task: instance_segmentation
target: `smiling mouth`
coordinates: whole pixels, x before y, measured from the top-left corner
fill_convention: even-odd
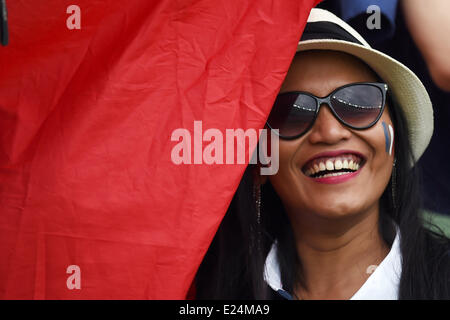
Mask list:
[[[366,161],[360,156],[355,154],[346,153],[331,157],[320,157],[309,161],[303,166],[302,170],[305,175],[311,178],[317,179],[324,178],[342,176],[354,173],[362,169]]]

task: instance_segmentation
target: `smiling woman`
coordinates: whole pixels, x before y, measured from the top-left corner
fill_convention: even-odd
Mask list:
[[[414,164],[424,151],[432,135],[433,122],[431,103],[423,86],[411,71],[393,59],[371,48],[356,31],[332,14],[321,9],[313,9],[296,54],[267,121],[267,127],[279,130],[279,171],[273,176],[259,176],[257,166],[248,166],[233,200],[196,276],[197,299],[431,299],[450,298],[450,242],[446,237],[425,227],[420,214],[420,201]]]

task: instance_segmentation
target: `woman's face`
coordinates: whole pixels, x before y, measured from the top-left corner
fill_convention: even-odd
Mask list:
[[[371,128],[364,130],[354,130],[341,124],[333,115],[328,106],[322,105],[313,127],[301,137],[293,140],[279,140],[279,172],[269,178],[288,212],[295,212],[318,215],[325,218],[336,218],[365,212],[378,206],[378,202],[389,181],[392,169],[394,151],[390,156],[386,146],[387,140],[382,122],[394,126],[386,108],[380,120]],[[311,51],[299,54],[294,58],[280,92],[295,91],[307,91],[319,97],[328,96],[333,90],[344,85],[357,82],[377,82],[377,78],[365,64],[350,55],[329,51]],[[321,162],[326,166],[328,160],[339,168],[346,160],[349,164],[351,160],[360,165],[356,173],[340,179],[317,179],[310,176],[314,165],[321,166]],[[317,158],[320,154],[329,152],[333,154]]]

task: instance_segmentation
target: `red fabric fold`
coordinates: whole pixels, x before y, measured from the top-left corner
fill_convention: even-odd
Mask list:
[[[72,15],[66,11],[73,1],[58,0],[8,1],[10,44],[0,49],[0,299],[185,299],[197,269],[231,200],[246,165],[175,165],[170,158],[175,142],[171,141],[171,133],[179,127],[193,132],[194,120],[202,121],[203,129],[216,128],[222,132],[229,128],[262,128],[293,56],[310,10],[319,1],[225,0],[97,1],[79,0],[81,29],[68,29],[65,21]],[[78,266],[81,288],[69,289],[67,267]]]

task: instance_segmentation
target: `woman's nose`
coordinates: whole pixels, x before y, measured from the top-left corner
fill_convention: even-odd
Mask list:
[[[313,144],[321,143],[328,144],[336,144],[343,140],[348,140],[351,136],[351,132],[348,128],[338,121],[327,104],[321,105],[319,113],[315,122],[308,137],[309,141]]]

